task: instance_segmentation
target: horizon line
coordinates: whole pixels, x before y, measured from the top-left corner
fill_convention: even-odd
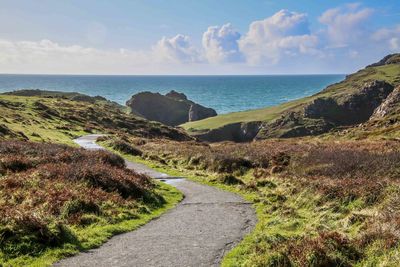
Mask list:
[[[214,77],[223,76],[296,76],[315,75],[313,76],[322,75],[348,75],[348,73],[309,73],[287,74],[283,73],[271,74],[71,74],[59,73],[55,74],[41,73],[0,73],[0,75],[31,76],[146,76],[150,77],[159,76],[172,77],[183,76],[192,77],[199,76],[197,77],[206,76],[216,76]]]

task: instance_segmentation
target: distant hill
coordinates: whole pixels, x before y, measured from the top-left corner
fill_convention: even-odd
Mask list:
[[[248,141],[255,139],[296,137],[322,134],[339,127],[355,125],[369,121],[374,112],[386,99],[400,83],[400,54],[392,54],[373,64],[353,74],[349,75],[341,82],[329,86],[319,93],[312,96],[289,102],[277,106],[260,109],[221,115],[203,120],[186,123],[182,125],[189,133],[201,139],[211,141],[221,141],[225,140],[238,141]]]

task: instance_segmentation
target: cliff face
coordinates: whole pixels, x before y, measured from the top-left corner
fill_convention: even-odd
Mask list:
[[[142,92],[132,96],[130,100],[127,101],[126,105],[130,108],[132,113],[139,115],[149,120],[157,121],[170,126],[175,126],[190,121],[200,120],[217,115],[216,111],[210,108],[205,107],[188,100],[184,94],[172,91],[165,95],[165,96],[158,93]]]
[[[328,97],[324,96],[315,98],[307,104],[303,105],[303,109],[296,112],[291,112],[286,114],[282,114],[282,117],[271,123],[266,124],[257,136],[260,139],[275,137],[284,138],[317,135],[325,133],[337,127],[356,125],[368,121],[376,111],[379,115],[386,110],[385,106],[393,105],[397,98],[394,96],[391,101],[383,107],[381,113],[375,110],[388,100],[394,89],[393,85],[387,82],[378,80],[372,80],[357,88],[354,88],[353,92],[349,94],[339,94]]]

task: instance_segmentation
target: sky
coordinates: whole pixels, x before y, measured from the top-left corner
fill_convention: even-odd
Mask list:
[[[217,0],[117,0],[113,1],[99,0],[71,0],[67,1],[41,0],[0,0],[0,73],[49,74],[105,74],[128,75],[236,75],[241,74],[246,75],[350,73],[380,59],[390,53],[400,52],[400,0],[335,1],[319,0]]]

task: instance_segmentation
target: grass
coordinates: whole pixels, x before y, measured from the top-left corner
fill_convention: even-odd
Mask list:
[[[0,266],[47,266],[64,257],[99,246],[113,235],[133,230],[171,208],[182,199],[182,194],[171,186],[153,181],[147,177],[126,169],[122,157],[103,151],[88,151],[61,145],[36,143],[19,141],[0,142],[0,215]]]
[[[201,132],[206,130],[215,129],[225,125],[242,122],[261,121],[272,121],[277,118],[286,110],[294,108],[299,105],[303,103],[306,99],[297,100],[288,102],[278,106],[269,107],[260,109],[237,112],[226,114],[220,115],[202,120],[190,122],[181,125],[184,129],[191,133]]]
[[[399,85],[400,81],[399,77],[400,73],[400,67],[397,63],[396,64],[388,65],[366,68],[348,76],[344,81],[331,85],[319,93],[312,96],[303,98],[285,103],[280,105],[261,109],[238,112],[220,115],[202,120],[186,123],[181,126],[190,133],[193,134],[199,133],[218,128],[228,124],[255,121],[261,121],[270,123],[280,117],[285,113],[290,112],[298,112],[302,110],[304,106],[317,98],[325,97],[323,98],[331,97],[336,99],[340,102],[347,98],[352,94],[357,93],[360,89],[367,81],[378,80],[385,81],[393,85]]]
[[[142,157],[129,155],[127,157],[146,164],[160,171],[176,176],[180,176],[237,193],[255,204],[258,220],[256,228],[236,247],[225,256],[222,266],[374,266],[396,266],[400,259],[398,230],[400,226],[398,208],[400,187],[396,178],[399,172],[397,163],[400,159],[397,152],[398,144],[394,142],[365,142],[346,141],[336,142],[316,140],[283,140],[255,142],[248,144],[225,143],[209,145],[190,142],[174,143],[147,140],[139,143],[135,140],[130,143],[143,152]]]

